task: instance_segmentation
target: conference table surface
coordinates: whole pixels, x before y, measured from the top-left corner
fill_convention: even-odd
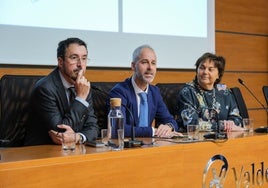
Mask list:
[[[133,148],[126,148],[121,151],[111,151],[106,147],[102,147],[96,148],[83,145],[77,145],[75,151],[63,151],[60,145],[47,145],[7,148],[0,148],[0,187],[94,187],[175,187],[209,187],[210,184],[221,178],[225,187],[239,187],[246,183],[251,186],[268,187],[268,153],[267,148],[268,142],[268,138],[267,134],[260,134],[244,132],[233,132],[228,134],[228,139],[224,140],[205,140],[201,139],[197,141],[191,142],[185,138],[181,139],[137,138],[144,141],[145,145]],[[220,168],[224,162],[228,162],[228,169],[225,169],[226,175],[224,178],[219,175]],[[209,167],[215,162],[215,166],[211,169]],[[220,160],[220,164],[216,164],[216,160]],[[200,138],[204,138],[201,133]]]

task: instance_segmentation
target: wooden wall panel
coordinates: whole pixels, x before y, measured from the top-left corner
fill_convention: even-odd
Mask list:
[[[6,74],[17,75],[46,75],[54,69],[52,68],[38,68],[38,66],[34,68],[24,66],[22,67],[11,66],[9,67],[1,67],[0,65],[0,77],[1,77]]]
[[[216,32],[216,52],[226,58],[226,70],[252,71],[264,71],[268,72],[268,37],[255,36],[247,35],[236,34],[224,33]]]
[[[91,81],[98,82],[104,81],[105,82],[118,82],[122,81],[128,77],[132,76],[132,71],[127,69],[98,69],[88,68],[86,72],[86,78]],[[177,82],[186,82],[193,79],[195,74],[194,70],[187,70],[189,71],[181,70],[158,70],[155,78],[153,84],[161,82],[170,82],[168,83]],[[50,73],[53,69],[53,68],[34,69],[30,68],[1,68],[0,71],[0,76],[1,78],[4,74],[8,74],[29,75],[46,75]]]
[[[244,99],[249,110],[249,116],[255,120],[255,126],[267,125],[267,114],[258,102],[254,98],[247,89],[238,83],[237,79],[241,78],[261,102],[262,104],[267,105],[262,91],[262,85],[268,85],[268,10],[267,12],[268,4],[268,0],[258,0],[254,1],[250,0],[215,0],[215,5],[216,45],[216,53],[224,56],[227,62],[225,74],[223,78],[223,82],[227,83],[229,87],[234,87],[236,86],[240,88]]]
[[[224,74],[222,82],[227,84],[229,88],[230,87],[236,87],[240,88],[242,94],[248,109],[249,115],[250,117],[254,119],[256,128],[257,127],[267,125],[267,114],[263,108],[250,93],[245,87],[238,82],[238,78],[242,79],[247,86],[253,93],[264,106],[267,106],[266,103],[262,89],[263,84],[264,85],[268,85],[268,74],[266,73],[262,73],[240,72],[228,72],[228,71]]]
[[[229,88],[230,87],[239,87],[242,93],[243,97],[246,102],[248,108],[260,108],[260,106],[258,103],[246,89],[245,87],[238,82],[238,78],[242,79],[247,86],[256,96],[262,103],[262,104],[266,104],[266,103],[262,90],[262,86],[264,85],[268,85],[268,74],[266,73],[239,73],[229,72],[225,72],[224,76],[223,77],[222,82],[227,84]]]
[[[253,119],[254,121],[254,129],[258,127],[260,127],[268,125],[267,114],[264,109],[260,109],[258,110],[250,110],[248,111],[249,115],[249,117]]]
[[[248,33],[263,34],[268,35],[268,1],[266,0],[215,0],[215,14],[216,20],[215,24],[216,26],[216,30],[220,30],[236,32]]]

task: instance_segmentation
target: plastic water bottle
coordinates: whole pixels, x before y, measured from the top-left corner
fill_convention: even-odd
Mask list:
[[[121,110],[121,99],[119,98],[111,98],[110,101],[110,111],[108,115],[108,139],[109,137],[108,146],[109,146],[111,150],[122,150],[124,147],[124,118],[123,114]]]

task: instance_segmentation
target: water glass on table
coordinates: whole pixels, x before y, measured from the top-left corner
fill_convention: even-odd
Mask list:
[[[101,132],[101,140],[107,147],[109,139],[108,134],[108,129],[102,129]]]
[[[197,124],[191,124],[187,125],[187,133],[189,140],[198,140],[199,138],[199,125]]]
[[[243,118],[243,126],[245,129],[247,131],[251,133],[253,132],[254,122],[254,120],[250,118]]]
[[[74,132],[67,132],[69,133],[64,132],[66,133],[61,133],[62,135],[62,149],[65,150],[73,150],[71,151],[75,150],[76,146],[76,133]]]

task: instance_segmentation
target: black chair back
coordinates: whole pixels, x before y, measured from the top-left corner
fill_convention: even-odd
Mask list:
[[[28,122],[29,113],[28,112],[28,103],[31,93],[33,86],[37,80],[39,80],[42,76],[17,75],[4,75],[1,79],[0,102],[1,100],[0,124],[0,136],[1,146],[9,147],[14,146],[22,146],[25,133],[25,126]]]
[[[164,101],[171,115],[173,115],[174,118],[177,119],[177,99],[179,91],[182,89],[185,84],[186,83],[157,83],[156,86],[159,87],[162,98],[163,96],[163,101]]]
[[[263,86],[262,91],[263,89],[264,96],[266,100],[267,105],[268,107],[268,86]]]
[[[117,82],[91,82],[91,85],[99,89],[97,89],[91,88],[92,95],[93,101],[93,105],[95,114],[98,120],[98,124],[101,130],[102,129],[106,129],[107,127],[107,113],[108,115],[107,109],[106,102],[108,98],[108,93]]]
[[[236,101],[238,108],[240,112],[241,117],[244,118],[249,118],[247,107],[241,92],[239,88],[237,87],[232,87],[234,88],[230,88]]]

